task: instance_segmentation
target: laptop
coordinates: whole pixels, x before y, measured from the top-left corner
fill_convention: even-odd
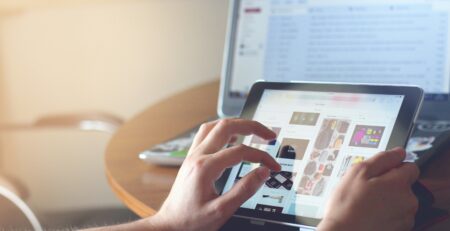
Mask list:
[[[218,108],[219,117],[235,117],[240,115],[250,89],[255,81],[296,82],[334,82],[403,85],[417,85],[425,90],[426,98],[420,114],[413,140],[421,148],[429,146],[440,133],[450,130],[450,104],[449,100],[450,86],[450,0],[266,0],[230,0],[229,19],[228,24]],[[292,230],[292,227],[280,227],[275,224],[266,224],[263,229],[272,230]],[[229,223],[243,229],[242,220],[234,217]],[[252,221],[247,230],[255,230],[252,225],[262,226],[260,222]]]
[[[450,82],[450,22],[450,0],[260,0],[231,0],[230,5],[228,30],[225,47],[218,111],[219,117],[232,117],[240,114],[250,88],[256,80],[283,82],[296,81],[366,83],[377,84],[412,85],[419,86],[425,90],[426,100],[420,115],[415,135],[423,137],[433,137],[450,129],[450,104],[449,100]]]

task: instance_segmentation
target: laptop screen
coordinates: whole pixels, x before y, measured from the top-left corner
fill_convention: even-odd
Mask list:
[[[450,38],[449,34],[450,0],[241,0],[235,2],[234,26],[226,68],[226,82],[228,80],[227,97],[239,99],[245,98],[251,86],[256,80],[279,81],[313,81],[369,83],[415,85],[422,87],[429,97],[446,99],[450,90],[450,69],[449,52]]]

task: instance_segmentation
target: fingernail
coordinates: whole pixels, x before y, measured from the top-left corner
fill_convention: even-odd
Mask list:
[[[271,133],[269,138],[271,139],[275,139],[277,137],[277,133],[275,133],[275,132],[271,130],[272,135]]]
[[[278,163],[276,170],[277,172],[281,171],[281,166],[278,162],[277,165]]]
[[[391,151],[398,152],[402,152],[404,149],[401,147],[396,147],[392,149],[391,150]]]
[[[397,157],[402,159],[403,161],[406,157],[406,153],[404,149],[405,148],[400,147],[396,147],[392,149],[389,151],[395,155],[397,155]]]
[[[270,174],[270,170],[266,167],[259,167],[256,171],[257,175],[259,176],[261,180],[265,181],[269,178]]]
[[[274,131],[272,131],[272,135],[275,139],[277,137],[277,133]]]
[[[402,152],[403,148],[399,147],[396,147],[390,150],[389,151],[389,152],[393,152],[397,154],[401,154],[403,151]]]

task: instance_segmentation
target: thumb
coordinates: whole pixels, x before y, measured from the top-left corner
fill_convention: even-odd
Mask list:
[[[400,166],[405,158],[406,154],[404,149],[402,148],[396,148],[389,151],[379,153],[370,159],[365,162],[369,165],[368,171],[367,173],[369,178],[376,177],[377,177],[384,174],[392,169]]]
[[[225,215],[227,219],[234,214],[235,211],[246,201],[255,194],[258,190],[264,183],[270,175],[270,170],[266,167],[259,167],[249,173],[244,177],[237,182],[229,191],[217,199],[215,202],[221,204],[217,207],[225,210],[220,212]]]

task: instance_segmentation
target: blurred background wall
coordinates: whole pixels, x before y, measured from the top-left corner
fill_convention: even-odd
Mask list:
[[[44,115],[55,113],[66,113],[95,110],[112,113],[126,120],[161,99],[198,84],[219,78],[225,34],[228,1],[220,0],[67,0],[63,1],[7,0],[0,2],[0,124],[29,123]],[[78,209],[89,209],[93,207],[108,207],[121,205],[108,189],[103,170],[103,153],[111,134],[58,130],[21,131],[1,132],[0,141],[1,170],[18,176],[30,190],[29,203],[39,211]]]
[[[37,115],[48,113],[49,109],[69,111],[91,109],[103,109],[128,118],[154,102],[177,91],[218,77],[220,70],[226,21],[227,1],[219,0],[130,0],[126,1],[102,1],[89,3],[45,5],[16,10],[2,17],[0,35],[2,74],[2,90],[8,102],[3,109],[7,111],[7,121],[29,121]]]

